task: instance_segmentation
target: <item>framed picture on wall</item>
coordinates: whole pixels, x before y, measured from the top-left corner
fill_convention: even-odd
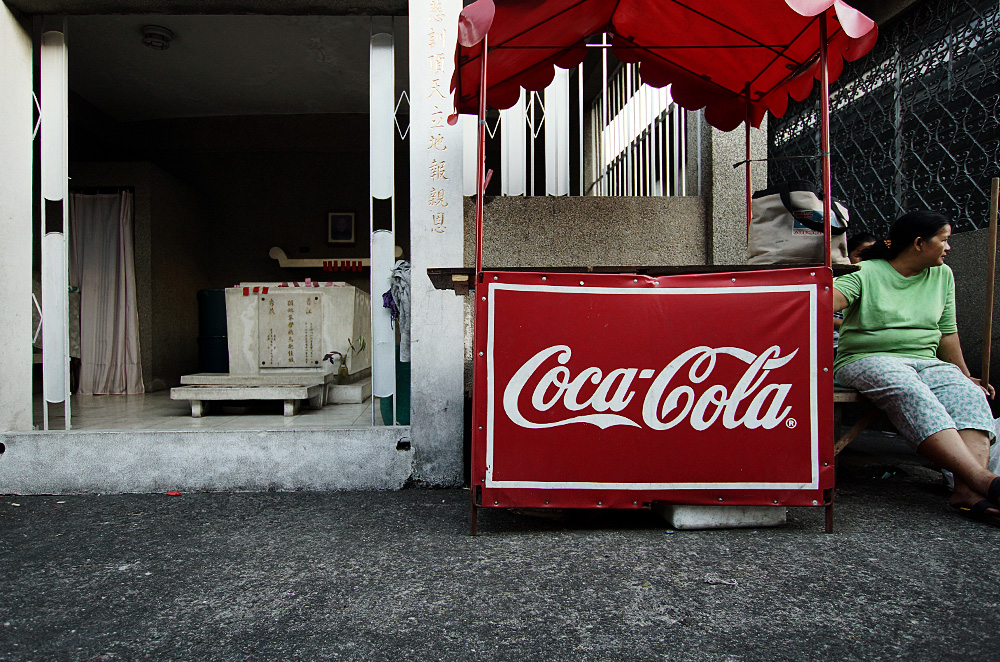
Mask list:
[[[355,213],[342,213],[332,212],[328,214],[328,243],[335,245],[355,245]]]

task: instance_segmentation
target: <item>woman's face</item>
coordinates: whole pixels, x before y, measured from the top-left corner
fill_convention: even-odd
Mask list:
[[[941,266],[944,262],[944,258],[950,249],[949,240],[951,233],[951,225],[944,225],[934,236],[929,239],[918,238],[916,242],[928,266]]]
[[[851,263],[854,264],[861,262],[860,253],[875,244],[875,241],[868,241],[860,244],[852,251],[850,252],[849,257]]]

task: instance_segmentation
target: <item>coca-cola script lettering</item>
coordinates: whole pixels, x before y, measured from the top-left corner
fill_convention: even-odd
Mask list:
[[[736,347],[697,346],[680,353],[657,373],[654,369],[630,367],[610,370],[606,374],[598,367],[586,367],[574,375],[567,366],[572,356],[569,345],[553,345],[536,353],[517,370],[503,391],[503,408],[510,420],[522,428],[539,429],[582,423],[605,429],[619,425],[665,431],[685,421],[695,430],[703,431],[718,423],[727,429],[739,428],[772,430],[788,418],[792,408],[784,404],[793,384],[769,380],[771,373],[786,365],[797,355],[798,348],[782,355],[781,347],[774,345],[758,354]],[[718,359],[723,356],[732,357],[747,365],[742,375],[731,387],[724,384],[713,384],[711,378]],[[622,414],[636,396],[642,392],[641,422]],[[558,405],[570,415],[554,420],[540,421],[537,413],[550,411]],[[530,407],[522,411],[521,396],[530,392]]]

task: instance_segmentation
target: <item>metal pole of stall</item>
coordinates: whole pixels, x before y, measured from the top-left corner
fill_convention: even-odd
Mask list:
[[[745,82],[744,93],[746,104],[745,131],[745,182],[746,190],[745,194],[746,214],[746,224],[747,232],[746,236],[747,244],[749,241],[749,232],[752,219],[752,208],[751,204],[752,194],[751,151],[751,129],[752,113],[750,91],[750,82]]]
[[[824,242],[825,265],[828,269],[833,265],[830,246],[831,238],[831,212],[832,206],[830,140],[829,117],[829,94],[827,16],[825,12],[820,17],[819,25],[820,35],[820,114],[821,136],[821,158],[823,202]]]
[[[989,227],[987,281],[983,346],[980,383],[983,387],[988,388],[990,375],[992,333],[992,324],[994,297],[994,287],[996,268],[998,200],[1000,196],[1000,179],[993,177],[991,185],[991,192],[989,216]]]
[[[488,35],[484,35],[482,43],[482,55],[480,79],[478,125],[477,166],[476,224],[475,279],[479,282],[482,271],[483,218],[484,206],[485,184],[484,174],[485,166],[486,114],[486,85],[487,69]]]
[[[477,163],[476,224],[475,279],[476,295],[480,292],[479,284],[482,278],[483,213],[484,209],[485,181],[486,99],[488,35],[484,35],[482,43],[482,56],[479,93]],[[477,535],[477,494],[480,486],[472,485],[470,491],[470,535]],[[477,466],[476,443],[471,445],[470,468]],[[474,318],[474,347],[480,337],[475,328],[481,321],[476,314]],[[473,359],[473,385],[477,384],[477,361]],[[476,409],[474,405],[474,424],[475,426]]]

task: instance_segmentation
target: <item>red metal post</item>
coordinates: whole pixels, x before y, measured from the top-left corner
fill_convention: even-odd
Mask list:
[[[821,163],[822,175],[825,259],[825,266],[829,268],[832,264],[830,245],[831,239],[831,174],[829,112],[829,94],[827,17],[825,11],[820,17],[820,67],[821,71],[820,86]]]
[[[745,201],[746,205],[747,243],[749,242],[749,231],[752,218],[752,210],[751,206],[752,192],[751,157],[751,112],[750,83],[746,82],[744,90],[746,105],[745,132],[745,157],[746,161],[745,165],[746,195]]]
[[[485,184],[484,174],[485,166],[486,112],[488,35],[484,35],[482,43],[482,55],[479,96],[477,162],[476,227],[475,270],[473,287],[478,296],[482,288],[477,286],[482,282],[482,265],[483,223]],[[477,535],[477,505],[476,500],[478,485],[472,484],[470,488],[470,535]],[[477,453],[475,440],[472,446],[470,460],[470,481],[476,481]],[[478,349],[480,335],[475,330],[480,322],[476,314],[473,319],[474,337],[474,354],[479,354]],[[474,404],[473,409],[473,435],[475,436],[481,412]],[[473,384],[478,384],[476,375],[481,368],[477,366],[479,360],[473,359]]]
[[[485,184],[484,174],[485,164],[486,116],[486,100],[488,35],[484,35],[482,43],[482,56],[479,95],[477,162],[476,229],[475,276],[477,284],[480,280],[482,272],[483,214],[484,206]]]

